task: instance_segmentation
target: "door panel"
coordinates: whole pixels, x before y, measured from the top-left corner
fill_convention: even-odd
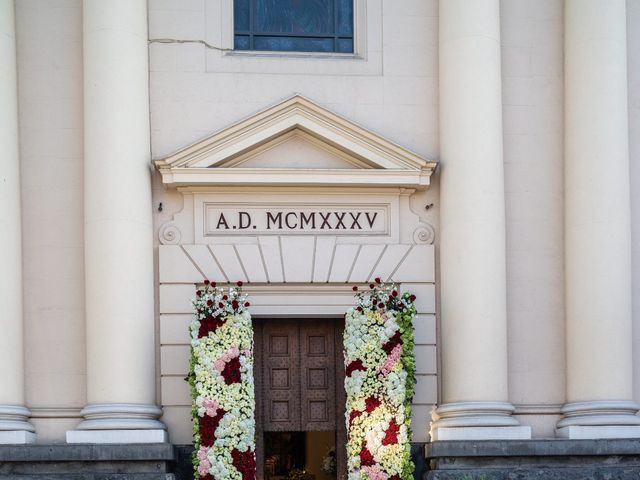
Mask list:
[[[300,340],[301,402],[301,420],[302,430],[309,431],[327,431],[336,429],[336,406],[335,385],[336,379],[334,333],[334,322],[330,320],[313,320],[301,323],[300,330]]]
[[[263,396],[263,418],[265,431],[301,431],[300,412],[300,393],[299,336],[298,323],[294,320],[264,321],[263,332]]]

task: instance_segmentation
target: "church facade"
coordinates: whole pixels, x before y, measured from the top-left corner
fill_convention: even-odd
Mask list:
[[[231,285],[242,281],[254,322],[258,478],[284,478],[297,468],[320,480],[341,476],[322,467],[331,448],[341,468],[344,439],[344,369],[341,344],[345,312],[354,305],[353,286],[365,287],[377,277],[415,295],[416,390],[412,403],[413,455],[420,473],[443,479],[485,471],[499,479],[509,469],[508,458],[572,458],[583,454],[586,462],[625,457],[625,475],[640,472],[640,149],[640,0],[323,0],[303,2],[256,0],[0,0],[0,305],[0,464],[17,465],[15,445],[27,452],[44,445],[63,447],[166,444],[188,450],[192,440],[192,401],[188,383],[192,299],[205,280]]]

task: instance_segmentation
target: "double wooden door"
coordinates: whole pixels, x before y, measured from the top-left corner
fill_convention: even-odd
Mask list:
[[[256,420],[258,477],[262,478],[262,466],[264,462],[264,432],[336,431],[337,472],[345,472],[346,452],[342,452],[346,440],[346,432],[344,418],[345,402],[342,339],[344,324],[343,319],[264,319],[254,321],[255,343],[255,360],[254,371],[256,394]]]

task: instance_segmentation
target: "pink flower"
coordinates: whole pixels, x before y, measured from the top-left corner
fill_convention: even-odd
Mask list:
[[[248,348],[244,350],[243,354],[247,357],[251,357],[252,355],[252,350],[249,348]]]
[[[238,356],[239,356],[240,353],[238,347],[233,346],[229,351],[230,358],[234,358]]]
[[[208,475],[211,467],[210,461],[206,458],[201,460],[200,459],[200,463],[198,467],[198,473],[201,477],[202,476]]]
[[[374,465],[372,466],[363,466],[362,468],[367,474],[370,480],[387,480],[388,478],[387,474],[383,471],[381,469],[379,465]]]
[[[219,405],[215,400],[209,399],[205,399],[203,403],[204,408],[206,409],[205,413],[209,416],[215,416],[218,409],[219,409]]]
[[[384,376],[388,375],[396,364],[399,361],[402,349],[402,344],[396,345],[388,356],[383,365],[380,367],[379,372]]]
[[[214,362],[214,367],[217,371],[221,373],[224,370],[226,363],[222,357]]]
[[[205,447],[200,447],[200,448],[197,453],[197,457],[201,462],[206,461],[208,462],[207,451],[208,449]]]

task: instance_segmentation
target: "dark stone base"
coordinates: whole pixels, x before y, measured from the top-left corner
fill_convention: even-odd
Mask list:
[[[425,454],[429,468],[425,474],[425,480],[634,480],[640,479],[640,439],[588,440],[572,440],[554,439],[550,440],[507,441],[441,441],[425,445]]]
[[[175,480],[175,475],[170,472],[176,457],[174,446],[169,444],[94,445],[6,445],[0,446],[0,480],[63,480]]]

